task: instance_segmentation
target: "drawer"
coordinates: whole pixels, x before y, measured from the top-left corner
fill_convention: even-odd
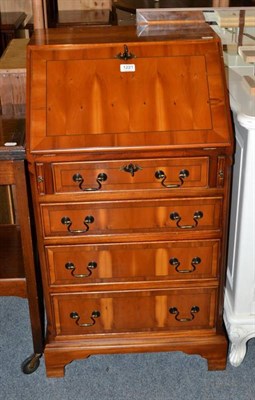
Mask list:
[[[158,189],[167,190],[175,188],[207,187],[208,183],[209,157],[195,157],[191,158],[185,158],[134,160],[128,160],[100,162],[52,163],[52,168],[54,187],[54,193],[76,192],[81,193],[92,191],[106,191],[129,190]]]
[[[72,294],[52,295],[52,300],[54,308],[57,335],[83,335],[91,333],[107,333],[157,331],[204,329],[213,328],[215,321],[215,302],[217,290],[210,288],[189,290],[182,289],[176,290],[134,291],[110,292],[83,294],[81,293]]]
[[[221,225],[221,219],[222,197],[213,197],[211,198],[190,198],[152,201],[148,200],[144,201],[88,202],[81,202],[70,204],[63,203],[51,204],[41,204],[41,210],[45,237],[58,236],[74,236],[105,235],[133,233],[168,232],[185,231],[208,230],[219,229]]]
[[[119,282],[134,281],[132,282],[186,279],[211,278],[217,276],[219,252],[219,240],[205,240],[203,241],[136,243],[115,244],[59,246],[46,246],[46,253],[49,270],[49,280],[51,285],[69,285]]]

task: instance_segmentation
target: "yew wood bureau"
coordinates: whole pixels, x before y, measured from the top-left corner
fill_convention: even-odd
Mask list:
[[[220,40],[204,22],[171,29],[163,35],[138,35],[135,26],[66,30],[62,29],[38,31],[28,47],[27,152],[32,188],[48,324],[45,354],[46,370],[49,377],[63,377],[65,364],[95,354],[159,351],[181,351],[191,354],[199,354],[207,359],[209,369],[225,369],[227,346],[222,317],[229,207],[229,196],[233,143]]]

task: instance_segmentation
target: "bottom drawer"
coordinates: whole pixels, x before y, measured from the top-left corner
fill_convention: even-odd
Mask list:
[[[207,289],[197,289],[138,291],[108,292],[83,294],[83,293],[52,295],[55,317],[56,331],[57,335],[82,335],[100,333],[111,333],[132,332],[155,331],[201,329],[212,328],[215,323],[215,304],[217,289],[205,288]]]

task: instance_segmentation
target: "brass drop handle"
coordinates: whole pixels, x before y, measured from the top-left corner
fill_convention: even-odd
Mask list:
[[[68,262],[65,264],[65,268],[70,271],[71,271],[71,275],[75,277],[76,278],[85,278],[89,277],[92,273],[92,270],[96,268],[97,268],[97,263],[94,261],[90,261],[92,262],[89,262],[86,268],[88,272],[89,273],[83,274],[76,274],[75,272],[76,268],[74,263],[72,262]]]
[[[80,190],[85,191],[95,191],[100,190],[102,186],[101,182],[105,182],[107,179],[107,175],[104,173],[99,173],[97,177],[96,181],[98,185],[97,187],[89,187],[87,188],[83,186],[84,180],[83,176],[79,173],[75,173],[72,178],[74,182],[79,184],[79,186]]]
[[[188,322],[192,321],[195,317],[194,313],[195,314],[198,313],[200,310],[198,306],[192,306],[191,310],[190,311],[191,317],[189,318],[179,318],[179,314],[180,314],[179,310],[175,307],[173,307],[169,308],[169,313],[175,315],[175,319],[179,322]]]
[[[127,45],[125,43],[124,45],[124,49],[123,53],[119,53],[116,55],[116,59],[117,58],[121,60],[126,60],[124,61],[129,60],[137,57],[134,54],[130,53]]]
[[[184,169],[179,172],[179,179],[180,183],[176,184],[165,184],[167,177],[164,171],[163,170],[159,170],[155,172],[155,175],[156,179],[160,180],[161,178],[161,185],[165,187],[166,188],[177,188],[182,186],[184,182],[184,179],[188,177],[189,175],[189,171]]]
[[[80,327],[90,327],[96,324],[96,318],[100,317],[100,312],[98,311],[93,311],[90,318],[92,322],[88,323],[80,323],[80,318],[79,314],[75,311],[74,311],[70,313],[70,318],[74,319],[76,324]]]
[[[66,226],[68,231],[71,233],[75,234],[86,233],[89,229],[89,224],[93,223],[94,221],[94,217],[90,215],[88,216],[86,216],[83,222],[86,228],[85,229],[81,229],[73,230],[71,229],[72,223],[71,219],[67,216],[62,217],[61,222],[62,224]]]
[[[191,273],[195,271],[196,270],[196,266],[201,263],[201,259],[198,257],[194,257],[191,262],[192,269],[179,269],[180,264],[181,265],[180,261],[176,258],[174,257],[169,260],[170,265],[174,266],[176,271],[179,273]]]
[[[196,228],[198,224],[198,220],[202,218],[203,218],[203,212],[201,211],[196,211],[193,216],[193,221],[194,219],[195,224],[191,225],[180,225],[181,217],[177,212],[173,212],[170,214],[170,218],[172,221],[176,221],[176,224],[178,228],[183,229],[192,229]]]

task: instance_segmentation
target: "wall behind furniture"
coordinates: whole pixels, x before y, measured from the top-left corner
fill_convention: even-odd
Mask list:
[[[6,12],[6,11],[10,12],[11,11],[13,12],[18,11],[25,12],[27,15],[26,22],[32,15],[32,0],[0,0],[0,8],[1,12]]]
[[[23,11],[27,14],[32,14],[32,1],[30,0],[0,0],[0,8],[2,12],[9,11]]]

